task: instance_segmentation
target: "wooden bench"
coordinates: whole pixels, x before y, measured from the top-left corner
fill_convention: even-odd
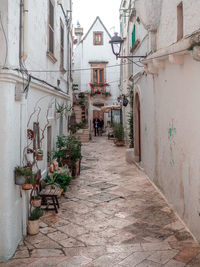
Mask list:
[[[39,194],[41,196],[42,200],[42,205],[46,205],[46,210],[55,210],[56,213],[58,213],[59,204],[58,200],[58,196],[60,192],[60,188],[45,188],[41,190]],[[51,199],[52,201],[53,202],[48,202],[48,199]],[[53,208],[49,208],[49,206],[53,206]]]

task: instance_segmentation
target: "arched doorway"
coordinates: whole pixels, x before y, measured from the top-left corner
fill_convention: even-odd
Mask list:
[[[140,100],[139,95],[137,92],[135,96],[134,113],[134,148],[135,160],[139,162],[141,161],[141,122],[140,105]]]

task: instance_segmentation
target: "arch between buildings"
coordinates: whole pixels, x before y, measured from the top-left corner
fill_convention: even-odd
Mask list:
[[[138,86],[137,85],[135,89],[134,106],[134,151],[135,161],[140,162],[141,160],[141,112],[140,95],[140,91]]]

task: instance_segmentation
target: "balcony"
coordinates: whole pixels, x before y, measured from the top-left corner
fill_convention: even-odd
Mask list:
[[[107,90],[91,90],[90,96],[93,97],[97,97],[95,96],[99,97],[97,96],[102,97],[107,97],[111,96],[111,93],[106,91]]]
[[[92,82],[91,84],[90,82],[90,86],[92,90],[95,89],[100,89],[105,88],[109,86],[111,86],[107,83],[96,83]]]

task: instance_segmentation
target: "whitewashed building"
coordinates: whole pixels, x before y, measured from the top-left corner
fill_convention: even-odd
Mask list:
[[[135,133],[134,148],[135,160],[138,161],[150,178],[163,193],[169,202],[180,217],[186,224],[198,241],[200,240],[200,232],[199,227],[200,219],[199,215],[200,207],[200,182],[199,178],[200,174],[200,152],[199,148],[200,144],[200,115],[200,108],[198,100],[200,96],[199,86],[200,82],[199,70],[200,64],[200,16],[199,18],[200,5],[199,1],[175,0],[165,0],[161,1],[145,0],[133,0],[135,16],[134,22],[135,28],[135,40],[139,40],[133,51],[133,55],[148,56],[142,61],[144,68],[133,65],[134,101],[134,129]]]
[[[118,61],[112,52],[111,47],[109,43],[111,36],[99,17],[97,17],[86,34],[83,37],[83,30],[80,26],[75,29],[75,34],[78,42],[74,52],[74,83],[79,85],[78,86],[79,91],[91,94],[90,95],[89,118],[90,124],[90,129],[92,129],[92,121],[94,116],[103,117],[105,122],[110,119],[101,111],[93,110],[93,106],[99,109],[104,106],[114,105],[118,105],[117,99],[119,95],[119,87],[120,65]]]
[[[21,189],[20,186],[15,185],[14,174],[14,168],[18,165],[26,165],[27,160],[31,162],[33,157],[31,153],[26,154],[34,150],[34,146],[26,134],[33,130],[37,130],[37,141],[44,153],[43,161],[38,162],[38,166],[41,170],[43,176],[45,176],[49,161],[49,155],[56,141],[56,136],[62,134],[67,134],[67,107],[71,106],[72,84],[71,65],[72,43],[71,20],[71,0],[56,1],[54,0],[42,0],[38,1],[20,0],[15,1],[7,0],[1,0],[0,9],[0,90],[1,94],[0,101],[0,152],[1,150],[0,163],[0,261],[4,261],[12,256],[19,242],[26,233],[26,226],[28,214],[29,197],[29,193]],[[58,112],[58,106],[66,107],[62,117]]]

